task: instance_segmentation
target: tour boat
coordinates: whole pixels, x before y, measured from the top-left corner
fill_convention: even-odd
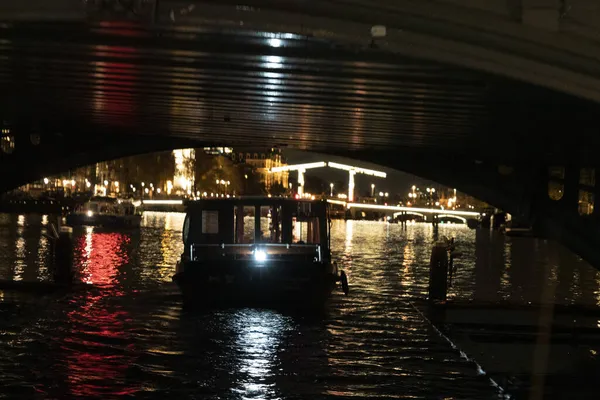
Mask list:
[[[268,197],[239,197],[227,199],[209,199],[187,202],[183,230],[184,250],[173,278],[182,293],[185,304],[214,305],[218,303],[228,303],[249,304],[255,301],[280,304],[290,302],[303,305],[324,303],[339,282],[346,295],[348,291],[347,275],[331,260],[329,207],[327,202]]]
[[[66,216],[67,225],[75,226],[80,225],[126,228],[133,227],[139,227],[141,220],[141,214],[132,202],[119,200],[114,198],[95,196],[85,203],[76,207],[74,211]]]

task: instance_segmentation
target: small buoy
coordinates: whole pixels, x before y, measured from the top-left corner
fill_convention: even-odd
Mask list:
[[[345,295],[348,295],[349,291],[349,287],[346,273],[342,269],[340,276],[340,278],[342,289]]]

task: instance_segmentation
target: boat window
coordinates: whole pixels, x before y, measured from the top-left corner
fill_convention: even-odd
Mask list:
[[[219,233],[218,226],[218,211],[214,211],[202,210],[202,234],[215,234]]]
[[[274,207],[271,211],[271,219],[270,223],[271,235],[271,243],[282,243],[282,206],[277,206],[279,207]]]
[[[317,217],[313,217],[300,220],[294,217],[292,223],[293,225],[293,238],[292,243],[305,244],[316,244],[320,243],[319,218]]]
[[[579,190],[579,198],[578,207],[580,215],[589,215],[593,213],[594,205],[594,195],[592,192],[584,190]]]
[[[241,227],[239,231],[243,234],[238,239],[238,243],[254,243],[255,239],[255,206],[244,206],[242,209],[243,220],[241,222]]]
[[[260,241],[264,243],[281,243],[281,207],[261,206],[260,209],[260,232],[261,234]]]
[[[190,216],[188,213],[185,218],[182,232],[183,240],[184,244],[187,244],[189,235],[190,223]]]

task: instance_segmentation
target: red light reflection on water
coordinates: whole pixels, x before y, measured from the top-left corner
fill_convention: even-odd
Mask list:
[[[66,380],[70,394],[75,398],[88,397],[111,397],[131,395],[139,391],[139,385],[127,384],[127,371],[136,358],[129,335],[127,325],[132,319],[128,312],[124,310],[114,298],[124,295],[117,285],[116,278],[119,268],[129,262],[126,246],[130,241],[130,237],[122,233],[113,233],[95,232],[93,228],[89,228],[86,234],[76,243],[76,252],[80,254],[81,275],[84,282],[100,286],[104,289],[94,289],[78,298],[73,298],[66,322],[67,327],[60,347],[64,356],[64,364],[66,368]]]
[[[71,395],[77,397],[98,397],[131,395],[139,391],[139,385],[128,384],[126,379],[127,371],[136,358],[133,351],[126,325],[132,320],[129,313],[103,301],[105,294],[87,298],[85,305],[68,313],[67,323],[70,328],[64,339],[61,348],[65,355],[65,362],[67,369],[67,381]]]
[[[91,228],[84,237],[77,243],[77,250],[81,255],[81,269],[82,281],[86,283],[98,285],[110,285],[115,283],[114,280],[118,272],[119,267],[129,262],[129,257],[123,246],[130,242],[130,237],[121,233],[94,233]]]

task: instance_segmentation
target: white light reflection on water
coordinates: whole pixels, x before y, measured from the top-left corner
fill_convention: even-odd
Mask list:
[[[82,274],[83,282],[89,284],[93,283],[92,278],[89,267],[92,251],[92,238],[94,227],[85,227],[85,245],[84,249],[85,255],[85,260],[82,265]]]
[[[255,399],[276,398],[275,383],[268,378],[274,375],[277,362],[277,352],[283,333],[288,329],[289,321],[281,315],[275,311],[246,309],[239,312],[233,317],[232,323],[237,334],[236,349],[238,356],[238,373],[242,378],[237,387],[233,391],[241,395],[243,399]]]
[[[16,243],[15,254],[15,270],[13,279],[16,281],[20,281],[23,280],[23,276],[26,266],[26,250],[25,246],[26,244],[24,236],[23,238],[22,233],[18,238]]]
[[[48,238],[41,234],[40,237],[37,250],[38,250],[36,263],[38,263],[39,267],[37,279],[41,281],[48,277],[48,258],[49,260],[48,253],[49,250],[48,245]]]

